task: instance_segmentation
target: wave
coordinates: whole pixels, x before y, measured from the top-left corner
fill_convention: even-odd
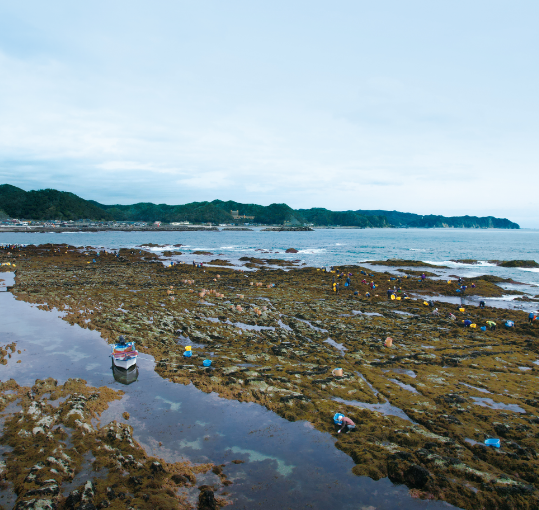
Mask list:
[[[539,272],[539,268],[517,268],[520,270],[530,272]]]
[[[452,261],[453,260],[441,261],[428,261],[426,260],[422,262],[434,265],[443,266],[447,266],[455,268],[462,267],[472,268],[483,267],[497,267],[497,264],[492,263],[487,261],[482,261],[478,260],[477,263],[470,264],[468,263]]]
[[[326,249],[322,248],[305,248],[307,249],[302,249],[298,250],[298,253],[303,254],[319,254],[326,253]]]

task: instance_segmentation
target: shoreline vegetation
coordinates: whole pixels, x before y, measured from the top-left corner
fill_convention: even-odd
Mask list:
[[[2,184],[0,188],[0,220],[11,218],[23,218],[29,220],[61,220],[65,221],[90,220],[105,222],[155,222],[170,223],[183,222],[225,225],[242,225],[246,223],[267,226],[300,227],[304,225],[322,227],[385,228],[487,228],[520,229],[519,225],[505,218],[465,216],[448,217],[439,215],[422,215],[393,211],[378,210],[332,211],[324,208],[294,209],[286,204],[273,204],[266,206],[218,200],[191,203],[182,205],[143,203],[127,205],[107,205],[91,200],[85,200],[72,193],[49,189],[33,191],[26,191],[8,184]]]
[[[247,273],[227,266],[225,258],[218,267],[183,264],[164,266],[160,256],[144,249],[121,249],[115,253],[57,244],[0,248],[1,270],[16,271],[15,284],[8,289],[16,298],[48,310],[63,310],[63,321],[96,331],[110,344],[123,335],[136,342],[139,352],[154,356],[158,375],[176,384],[193,385],[200,390],[233,400],[257,403],[291,421],[304,420],[335,438],[335,446],[355,461],[354,474],[406,485],[414,498],[444,500],[463,509],[534,508],[539,507],[539,457],[536,444],[539,436],[539,398],[536,390],[539,371],[539,325],[521,311],[429,302],[437,295],[455,295],[458,282],[423,278],[414,269],[398,278],[384,270],[392,261],[372,261],[380,266],[380,272],[359,266],[341,266],[330,272],[285,261],[286,267],[268,268],[265,259],[247,258],[243,261],[256,271]],[[508,294],[494,278],[480,276],[473,279],[474,295],[488,297]],[[357,423],[356,432],[338,435],[331,418],[340,411]],[[179,337],[198,345],[189,359],[183,357],[184,346]],[[501,449],[484,446],[487,438],[501,438]],[[209,350],[214,354],[211,368],[201,366]],[[496,330],[480,330],[489,321],[496,322]],[[22,439],[12,434],[9,439],[16,449]],[[178,466],[178,471],[188,478],[189,466]],[[9,362],[7,348],[2,350],[3,362]],[[344,287],[345,278],[351,273],[351,286]],[[338,292],[333,291],[333,280],[341,286]],[[405,299],[405,292],[422,298]],[[342,368],[343,376],[335,375],[334,368]],[[151,460],[140,461],[151,470]],[[24,488],[37,491],[35,483]],[[144,484],[148,473],[140,472]],[[464,327],[466,320],[477,327]],[[14,382],[8,387],[18,391]]]

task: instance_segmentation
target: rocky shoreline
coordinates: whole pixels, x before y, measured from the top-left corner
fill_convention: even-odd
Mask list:
[[[306,420],[319,430],[334,434],[337,446],[355,461],[354,473],[405,484],[416,498],[441,499],[462,508],[538,508],[539,462],[536,447],[539,430],[539,400],[537,392],[539,324],[528,324],[525,312],[467,307],[462,313],[452,304],[437,303],[438,315],[421,300],[389,300],[385,291],[397,285],[407,292],[425,295],[455,295],[455,282],[418,278],[413,271],[398,280],[390,274],[352,266],[338,268],[346,274],[352,272],[352,286],[332,293],[332,280],[337,275],[312,268],[265,269],[265,260],[248,260],[255,272],[248,274],[223,266],[200,269],[186,264],[164,267],[156,254],[141,250],[121,249],[118,255],[62,245],[48,245],[0,251],[0,259],[15,262],[17,274],[12,292],[19,300],[39,304],[43,309],[62,308],[66,322],[99,331],[106,340],[113,343],[121,333],[136,341],[138,349],[155,357],[157,373],[175,383],[190,384],[229,399],[257,402],[291,421]],[[340,410],[356,421],[358,431],[347,435],[336,435],[331,416]],[[508,293],[490,279],[477,277],[473,294],[484,296],[501,296]],[[494,332],[460,326],[465,318],[480,326],[490,319],[499,325]],[[183,358],[184,343],[179,338],[199,345],[190,359]],[[488,437],[502,438],[502,449],[492,449],[481,444]],[[214,353],[212,368],[203,368],[201,362],[210,350]],[[378,285],[368,298],[363,278]],[[502,327],[505,320],[515,320],[515,327],[506,330]],[[344,377],[333,377],[332,369],[342,367]],[[393,339],[392,348],[384,347],[387,336]],[[451,311],[458,320],[447,318]]]
[[[193,466],[186,462],[167,463],[154,457],[149,457],[134,439],[132,427],[115,421],[103,426],[95,425],[95,420],[111,401],[120,398],[123,393],[105,387],[95,388],[86,385],[86,380],[70,379],[62,385],[51,379],[36,381],[33,387],[20,387],[13,379],[0,384],[0,411],[5,411],[7,406],[16,402],[20,411],[9,415],[5,421],[1,443],[10,448],[0,463],[0,473],[2,488],[10,485],[18,496],[15,508],[48,510],[57,509],[138,508],[143,509],[168,508],[172,509],[189,508],[185,498],[177,495],[177,488],[194,486],[197,474],[216,469],[212,464]],[[90,470],[87,481],[64,495],[63,486],[70,483],[85,464],[85,468]],[[204,494],[202,498],[211,499],[212,495]],[[225,503],[216,500],[214,507]]]

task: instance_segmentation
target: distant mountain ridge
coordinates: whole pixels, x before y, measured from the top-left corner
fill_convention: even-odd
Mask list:
[[[34,220],[60,219],[65,220],[87,219],[107,221],[159,221],[170,222],[187,221],[192,222],[235,223],[231,211],[239,211],[239,215],[254,216],[252,223],[273,224],[282,224],[286,221],[296,221],[300,223],[311,223],[317,226],[343,226],[367,228],[388,228],[392,227],[421,228],[492,228],[519,229],[519,225],[507,219],[489,217],[464,216],[450,217],[379,210],[332,211],[324,208],[293,209],[286,204],[273,204],[266,206],[218,200],[176,205],[145,203],[139,203],[128,205],[105,205],[92,200],[85,200],[72,193],[49,189],[28,192],[8,184],[0,185],[0,218],[7,217]]]

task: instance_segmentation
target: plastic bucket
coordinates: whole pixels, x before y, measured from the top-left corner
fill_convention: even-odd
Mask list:
[[[490,438],[491,439],[486,439],[484,442],[485,445],[490,446],[497,448],[500,448],[501,444],[500,439]]]
[[[486,326],[483,326],[481,327],[480,328],[481,331],[486,331],[487,327],[486,329]]]
[[[203,360],[203,366],[206,367],[207,367],[211,366],[212,362],[212,360]]]
[[[186,346],[185,349],[185,351],[191,351],[191,346]]]
[[[333,418],[334,423],[336,424],[340,424],[342,419],[343,417],[344,419],[344,415],[340,413],[336,413]]]
[[[334,368],[332,371],[332,375],[338,377],[342,377],[343,375],[343,369],[341,368]]]

